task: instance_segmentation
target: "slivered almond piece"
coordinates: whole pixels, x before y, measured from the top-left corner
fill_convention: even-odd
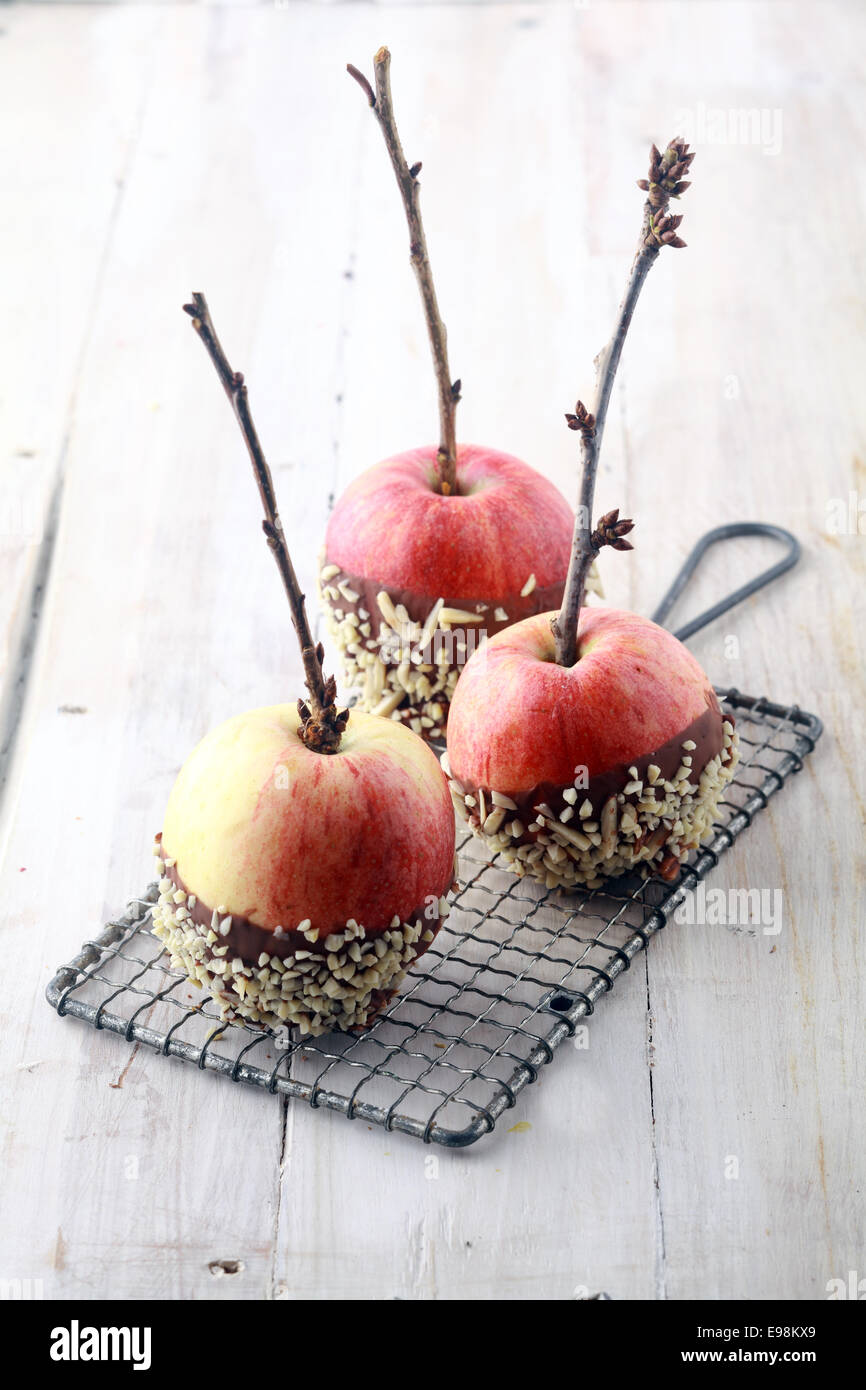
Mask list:
[[[456,625],[479,624],[484,620],[483,615],[456,608],[442,607],[439,614],[439,622],[452,626]]]
[[[394,712],[405,697],[405,691],[401,688],[385,695],[371,712],[375,715],[382,716],[387,716]]]
[[[506,808],[497,807],[489,814],[483,823],[482,830],[487,835],[493,835],[498,831],[504,820],[506,815]]]
[[[387,624],[395,631],[399,632],[400,624],[392,601],[387,592],[383,590],[377,594],[377,603],[380,613]]]

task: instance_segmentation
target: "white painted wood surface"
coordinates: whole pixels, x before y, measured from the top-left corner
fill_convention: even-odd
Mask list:
[[[0,234],[0,454],[7,523],[0,562],[0,664],[16,732],[0,811],[3,943],[1,1277],[41,1279],[47,1297],[572,1299],[580,1289],[628,1298],[825,1298],[828,1279],[866,1272],[863,1211],[863,535],[831,532],[831,502],[865,492],[863,286],[865,12],[851,3],[800,3],[523,5],[5,7],[0,15],[0,168],[6,209]],[[589,382],[632,252],[647,143],[682,131],[698,144],[682,254],[664,256],[647,286],[617,384],[597,499],[637,517],[636,552],[603,565],[609,600],[649,611],[696,536],[718,522],[757,517],[791,527],[805,544],[801,568],[693,641],[714,680],[817,710],[829,729],[815,757],[722,863],[713,883],[784,890],[783,930],[769,939],[703,926],[668,930],[593,1017],[588,1052],[563,1051],[515,1112],[489,1139],[462,1153],[439,1152],[435,1179],[419,1144],[195,1073],[52,1014],[41,997],[50,974],[148,879],[150,839],[179,764],[205,728],[241,708],[295,694],[300,670],[239,443],[211,371],[178,308],[191,288],[206,289],[233,361],[246,370],[299,570],[308,585],[331,494],[374,459],[431,437],[434,393],[400,214],[378,135],[342,63],[364,63],[384,40],[394,51],[394,89],[408,153],[424,160],[424,211],[456,371],[465,381],[459,434],[522,454],[574,494],[576,449],[560,417]],[[700,607],[766,558],[761,544],[716,553],[688,602]],[[714,111],[765,113],[764,140],[721,142]],[[32,589],[51,554],[49,580],[28,639]],[[210,1263],[241,1259],[244,1272],[215,1278]]]

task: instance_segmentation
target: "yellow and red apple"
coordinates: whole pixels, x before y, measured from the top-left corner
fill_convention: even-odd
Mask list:
[[[224,1011],[260,1023],[286,1023],[313,1034],[365,1025],[399,984],[408,966],[428,948],[448,911],[446,897],[454,877],[455,826],[446,780],[432,751],[411,732],[391,722],[354,710],[335,753],[321,754],[299,738],[300,719],[295,706],[281,705],[250,711],[227,721],[207,735],[186,761],[172,790],[156,849],[161,893],[154,911],[154,930],[167,944],[174,964],[212,992]]]

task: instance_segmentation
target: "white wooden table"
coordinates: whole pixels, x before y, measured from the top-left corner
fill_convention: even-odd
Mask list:
[[[45,1296],[567,1299],[604,1289],[614,1298],[826,1298],[827,1280],[866,1274],[863,1209],[864,584],[866,464],[864,8],[854,3],[589,4],[4,6],[0,14],[0,479],[0,652],[2,729],[3,1155],[0,1277],[41,1280]],[[236,428],[180,307],[191,288],[206,290],[233,361],[246,371],[298,567],[309,586],[330,499],[363,465],[433,436],[435,399],[399,208],[375,124],[342,67],[388,41],[406,153],[424,160],[424,211],[456,371],[465,382],[459,434],[521,454],[575,495],[576,444],[562,424],[608,331],[633,247],[648,143],[682,132],[698,146],[683,230],[690,249],[661,257],[640,305],[616,389],[597,500],[637,518],[636,551],[602,565],[609,600],[649,612],[697,535],[722,521],[763,518],[793,529],[805,545],[801,567],[693,640],[715,682],[816,710],[828,727],[815,755],[723,861],[713,883],[782,889],[785,918],[775,938],[698,925],[667,930],[592,1018],[588,1051],[563,1049],[513,1114],[472,1150],[442,1153],[432,1181],[419,1143],[229,1084],[54,1015],[42,995],[53,971],[148,881],[151,839],[179,764],[206,728],[241,709],[299,694],[299,664]],[[712,556],[689,603],[702,606],[766,561],[770,548],[744,543]],[[218,1260],[243,1261],[236,1275],[213,1274]]]

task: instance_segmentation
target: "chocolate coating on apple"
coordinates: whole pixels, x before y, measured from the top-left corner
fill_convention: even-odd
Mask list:
[[[710,709],[672,742],[635,760],[628,768],[615,767],[590,779],[588,785],[562,787],[544,783],[512,797],[489,788],[475,787],[452,778],[450,782],[456,813],[519,874],[539,878],[549,887],[601,886],[604,878],[638,869],[676,879],[680,861],[706,837],[712,827],[725,786],[730,782],[739,757],[736,732],[730,720],[720,720],[720,749],[707,757],[707,727],[716,724]],[[704,736],[702,763],[693,765],[692,756],[697,747],[697,736]]]
[[[184,972],[193,983],[208,988],[226,1019],[240,1018],[271,1027],[285,1024],[298,1028],[302,1034],[319,1035],[335,1029],[350,1030],[368,1025],[400,985],[408,968],[430,947],[450,909],[445,898],[429,900],[403,923],[396,917],[386,926],[369,931],[352,918],[342,932],[319,935],[311,928],[279,932],[206,906],[181,884],[175,865],[165,861],[158,836],[155,847],[160,893],[153,911],[153,933],[164,942],[173,967]]]
[[[161,855],[161,834],[155,835],[155,850],[159,856],[160,877],[170,880],[173,892],[181,892],[186,902],[189,918],[204,934],[213,929],[218,933],[220,945],[227,945],[231,954],[252,963],[264,952],[284,960],[300,951],[326,959],[328,955],[342,950],[347,941],[355,939],[373,942],[401,925],[399,917],[381,925],[369,926],[351,920],[342,931],[318,931],[310,923],[306,929],[299,928],[265,927],[238,914],[204,904],[181,880],[176,864],[168,865]],[[428,900],[406,918],[406,925],[420,926],[422,934],[432,927],[434,935],[450,910],[445,896],[438,898],[432,893]]]
[[[437,628],[445,631],[455,628],[460,632],[477,630],[491,636],[520,620],[551,608],[556,595],[562,593],[562,583],[539,588],[534,574],[530,574],[524,584],[525,591],[500,602],[481,597],[430,595],[410,589],[392,587],[374,578],[349,574],[323,554],[319,575],[323,600],[330,605],[339,623],[351,614],[358,618],[358,628],[366,618],[372,629],[385,625],[384,638],[403,637],[402,627],[408,626],[407,643],[419,639],[438,604],[442,606],[437,616]],[[394,615],[382,611],[379,596],[385,593]]]

